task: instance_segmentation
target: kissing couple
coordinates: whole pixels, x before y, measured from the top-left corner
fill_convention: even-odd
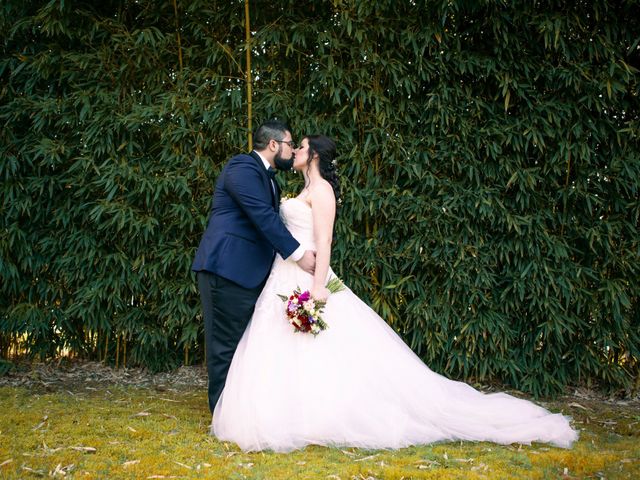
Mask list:
[[[216,180],[208,223],[193,262],[201,298],[205,336],[209,407],[212,414],[211,432],[220,440],[234,442],[245,451],[273,450],[282,453],[312,445],[384,449],[452,440],[489,441],[501,444],[545,442],[568,449],[578,437],[567,416],[550,412],[534,403],[502,393],[483,394],[465,383],[451,380],[430,370],[379,315],[347,288],[332,294],[326,284],[336,276],[330,265],[336,209],[341,193],[335,162],[337,144],[325,135],[305,135],[296,149],[290,128],[283,122],[271,119],[260,126],[253,135],[254,151],[230,158]],[[309,292],[312,300],[326,302],[322,318],[329,327],[316,336],[295,332],[286,317],[286,305],[280,297],[298,289]],[[292,170],[303,173],[305,184],[297,196],[280,203],[280,189],[274,178],[276,170]]]

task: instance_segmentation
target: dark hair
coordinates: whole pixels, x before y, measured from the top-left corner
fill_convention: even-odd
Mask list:
[[[270,140],[283,140],[287,132],[290,132],[288,125],[282,121],[273,119],[265,122],[261,125],[258,128],[253,134],[253,145],[255,149],[262,150],[266,148]]]
[[[332,187],[336,201],[339,205],[341,196],[340,185],[334,160],[336,156],[336,145],[334,141],[323,135],[309,135],[305,137],[308,141],[309,147],[309,154],[308,165],[316,153],[319,158],[319,170],[322,177],[329,182]]]

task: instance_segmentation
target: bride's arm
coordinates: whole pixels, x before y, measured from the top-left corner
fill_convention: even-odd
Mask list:
[[[326,286],[327,276],[330,264],[332,239],[336,208],[335,197],[331,185],[327,182],[323,181],[316,185],[312,192],[310,192],[309,199],[311,201],[313,221],[314,237],[316,248],[316,264],[313,285],[311,292],[311,296],[315,299],[325,301],[330,293]]]

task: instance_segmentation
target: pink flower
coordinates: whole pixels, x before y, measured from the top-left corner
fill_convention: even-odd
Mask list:
[[[310,293],[308,290],[300,294],[299,299],[300,302],[305,302],[310,299]]]

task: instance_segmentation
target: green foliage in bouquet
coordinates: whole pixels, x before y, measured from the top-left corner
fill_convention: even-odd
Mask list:
[[[67,351],[79,356],[162,369],[203,359],[198,297],[189,265],[206,222],[213,182],[228,156],[248,149],[248,126],[274,116],[290,121],[295,138],[321,131],[337,140],[344,198],[336,226],[333,266],[342,279],[388,321],[432,368],[453,378],[508,384],[541,396],[559,392],[568,384],[582,383],[630,392],[639,374],[640,343],[639,144],[640,7],[632,1],[609,2],[377,1],[249,2],[252,96],[248,99],[244,4],[240,2],[117,0],[99,2],[7,0],[0,7],[1,48],[0,63],[0,193],[0,352],[5,358],[19,351],[46,358]],[[301,182],[288,176],[286,190],[294,192]]]

